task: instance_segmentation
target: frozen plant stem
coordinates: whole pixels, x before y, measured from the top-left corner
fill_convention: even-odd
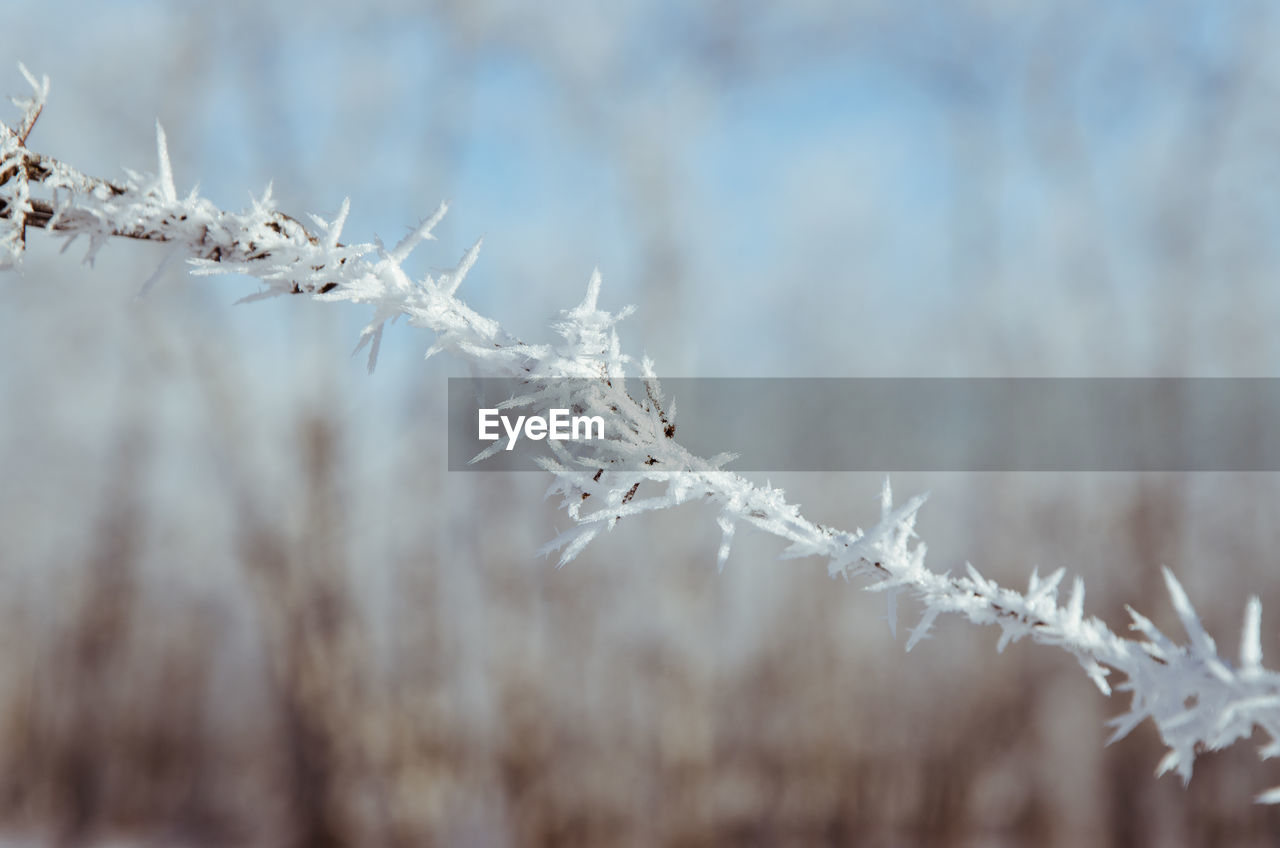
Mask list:
[[[1265,758],[1280,755],[1280,675],[1261,666],[1259,601],[1247,602],[1238,662],[1222,658],[1173,573],[1164,570],[1165,581],[1189,641],[1179,645],[1130,608],[1135,640],[1118,636],[1096,617],[1084,617],[1084,583],[1076,577],[1065,603],[1060,603],[1061,569],[1044,578],[1034,573],[1025,592],[1000,587],[967,564],[965,575],[938,574],[925,567],[925,545],[913,531],[922,496],[895,507],[887,480],[882,490],[879,521],[868,530],[839,531],[808,521],[781,491],[723,470],[730,454],[704,459],[692,455],[675,440],[675,405],[667,408],[648,358],[636,362],[622,352],[616,326],[631,310],[611,313],[599,308],[600,275],[593,272],[583,302],[561,314],[555,343],[525,344],[457,298],[457,290],[478,255],[479,242],[468,250],[454,270],[418,281],[409,279],[402,264],[446,213],[443,205],[396,245],[340,243],[349,203],[330,220],[312,216],[312,229],[275,209],[269,189],[244,212],[225,212],[194,192],[178,197],[163,133],[157,124],[158,169],[154,176],[129,172],[120,183],[98,179],[31,151],[26,143],[44,105],[49,80],[37,80],[22,68],[34,94],[16,102],[23,115],[14,130],[0,125],[0,269],[20,263],[29,227],[89,240],[88,261],[112,236],[166,242],[190,261],[195,274],[242,274],[256,278],[264,287],[245,301],[293,293],[366,305],[374,311],[356,349],[367,346],[372,370],[386,322],[401,318],[436,335],[428,356],[444,350],[467,360],[484,376],[518,378],[528,393],[505,403],[507,409],[548,402],[606,419],[608,439],[570,444],[549,441],[541,464],[555,477],[549,493],[560,494],[573,526],[543,549],[566,562],[622,517],[656,511],[695,501],[715,504],[722,536],[717,562],[723,567],[738,525],[753,526],[788,542],[783,558],[817,557],[826,561],[830,576],[861,577],[886,598],[890,630],[896,634],[897,599],[904,594],[919,601],[925,611],[906,642],[908,651],[927,635],[938,614],[948,613],[1001,628],[998,649],[1024,636],[1071,652],[1103,693],[1110,694],[1113,672],[1124,678],[1115,688],[1131,692],[1129,709],[1111,722],[1118,740],[1146,718],[1153,720],[1168,750],[1156,773],[1174,770],[1188,781],[1197,752],[1227,747],[1260,727],[1267,737],[1259,752]],[[645,397],[633,398],[623,387],[623,377],[638,372],[645,381]],[[1279,786],[1256,796],[1260,803],[1280,803]],[[642,483],[654,491],[637,498]]]

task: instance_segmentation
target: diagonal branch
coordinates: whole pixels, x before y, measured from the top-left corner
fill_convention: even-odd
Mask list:
[[[909,650],[926,636],[938,615],[948,612],[1002,630],[998,649],[1023,636],[1071,652],[1103,693],[1110,694],[1113,671],[1125,678],[1118,687],[1133,693],[1128,711],[1113,721],[1117,739],[1150,717],[1169,750],[1159,767],[1189,779],[1196,753],[1228,746],[1261,728],[1269,739],[1260,750],[1263,758],[1280,755],[1280,675],[1261,666],[1257,599],[1247,605],[1239,666],[1221,657],[1175,577],[1165,571],[1167,586],[1190,642],[1180,646],[1131,609],[1136,639],[1122,639],[1097,618],[1083,615],[1084,585],[1078,577],[1066,602],[1058,603],[1062,571],[1043,578],[1033,573],[1025,593],[999,586],[968,565],[964,576],[937,573],[925,567],[925,547],[913,530],[923,496],[896,507],[887,481],[882,492],[880,518],[869,530],[837,530],[809,521],[780,491],[724,470],[729,454],[706,459],[692,455],[675,438],[674,416],[666,411],[651,363],[624,355],[615,326],[630,312],[611,313],[599,308],[600,276],[593,273],[583,303],[563,313],[554,343],[525,344],[455,295],[477,254],[473,246],[450,273],[412,281],[401,265],[444,215],[444,206],[390,251],[380,243],[344,244],[339,240],[349,204],[330,220],[313,216],[313,231],[275,209],[269,189],[244,212],[225,212],[193,192],[181,199],[175,193],[162,131],[157,130],[158,176],[131,174],[120,184],[94,178],[28,150],[25,142],[43,106],[43,89],[28,75],[37,93],[26,105],[19,132],[0,132],[0,268],[20,261],[28,226],[90,240],[89,260],[113,236],[167,242],[186,254],[196,274],[243,274],[256,278],[264,288],[245,300],[304,293],[325,301],[347,301],[372,307],[373,316],[360,337],[374,365],[384,324],[399,317],[436,335],[428,355],[445,350],[467,360],[484,376],[516,378],[528,393],[507,403],[516,407],[550,400],[606,418],[608,438],[567,447],[551,441],[541,462],[574,525],[543,550],[560,552],[562,565],[622,518],[694,502],[715,504],[723,537],[719,558],[722,566],[738,525],[749,525],[788,542],[783,558],[819,557],[832,576],[861,577],[886,598],[891,629],[896,630],[898,596],[906,594],[921,603],[925,612],[906,643]],[[628,395],[622,378],[637,372],[646,380],[644,397]],[[1280,803],[1280,787],[1257,796],[1259,802]],[[636,497],[646,483],[655,494]]]

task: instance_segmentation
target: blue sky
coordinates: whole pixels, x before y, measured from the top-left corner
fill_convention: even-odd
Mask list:
[[[1235,314],[1219,294],[1266,265],[1278,198],[1262,112],[1271,69],[1270,28],[1241,9],[1190,3],[1157,17],[1149,4],[1073,4],[1026,11],[997,4],[816,4],[721,20],[707,8],[624,2],[608,9],[578,3],[556,15],[537,6],[491,0],[422,12],[393,4],[367,8],[231,5],[216,12],[154,1],[49,18],[30,4],[31,37],[5,37],[4,52],[55,78],[45,133],[55,151],[100,169],[154,167],[148,139],[153,116],[167,126],[179,180],[232,207],[271,181],[288,212],[329,214],[351,194],[350,238],[394,240],[444,198],[454,205],[420,268],[448,268],[477,236],[487,242],[466,291],[472,303],[526,335],[538,337],[556,309],[575,303],[593,266],[605,272],[607,302],[638,305],[633,338],[673,373],[767,375],[903,373],[1151,373],[1165,355],[1161,287],[1176,285],[1192,313],[1230,324]],[[1174,282],[1162,263],[1171,203],[1204,211],[1202,263]],[[402,330],[388,338],[386,367],[413,369],[426,340]],[[1185,175],[1189,194],[1174,191],[1198,137],[1214,134],[1212,168]],[[254,306],[235,318],[256,331],[280,320],[282,310]],[[1266,369],[1271,359],[1247,352],[1211,367]],[[1093,337],[1097,323],[1123,322],[1127,332]],[[347,312],[337,321],[354,333],[363,317]],[[1218,243],[1251,232],[1244,249]]]

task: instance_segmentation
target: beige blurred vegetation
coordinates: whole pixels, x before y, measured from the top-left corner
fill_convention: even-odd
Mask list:
[[[348,356],[358,319],[306,302],[227,308],[246,289],[229,280],[188,284],[175,266],[145,300],[131,300],[159,257],[143,245],[110,245],[92,271],[35,238],[24,275],[0,280],[0,843],[76,845],[1271,845],[1280,833],[1280,813],[1248,803],[1277,777],[1247,746],[1202,757],[1189,787],[1151,776],[1161,749],[1150,726],[1108,749],[1105,718],[1118,712],[1064,655],[1021,643],[996,656],[995,635],[946,622],[908,657],[887,632],[880,602],[749,535],[717,576],[712,516],[697,509],[621,526],[563,571],[532,554],[566,520],[541,500],[541,478],[443,473],[443,364],[418,362],[428,340],[401,329],[372,379]],[[445,2],[345,7],[135,4],[70,25],[27,4],[0,37],[0,51],[54,77],[54,94],[40,130],[50,152],[97,173],[148,166],[152,117],[165,118],[177,171],[230,205],[271,178],[290,211],[327,210],[354,194],[353,230],[409,223],[455,189],[492,66],[514,66],[550,91],[552,140],[593,151],[617,178],[604,210],[516,196],[511,207],[472,205],[439,245],[445,266],[482,230],[490,237],[472,281],[487,312],[528,332],[575,299],[607,233],[594,220],[618,219],[635,267],[603,268],[640,312],[624,341],[680,374],[770,355],[773,375],[1275,375],[1278,33],[1261,3],[1208,15],[1200,4],[1174,3],[1161,15],[1098,3],[798,4],[785,14],[760,3],[648,4]],[[895,475],[898,492],[934,491],[920,526],[938,570],[973,563],[1015,585],[1036,565],[1083,574],[1090,610],[1121,629],[1127,602],[1176,633],[1158,574],[1161,563],[1176,570],[1223,648],[1233,644],[1246,594],[1262,594],[1268,664],[1280,656],[1275,475]],[[922,291],[917,269],[866,256],[904,202],[888,176],[893,133],[859,144],[857,128],[777,163],[790,180],[755,213],[779,230],[773,252],[730,284],[717,275],[731,204],[690,179],[691,149],[752,86],[787,85],[792,67],[859,55],[916,86],[950,150],[941,231],[910,232],[923,256],[942,253],[947,278]],[[871,520],[878,478],[777,476],[814,519],[846,527]],[[1158,103],[1105,164],[1085,105],[1112,94]],[[412,68],[377,63],[390,29],[430,46]],[[1001,205],[1004,194],[1030,185],[1040,199],[1027,223]],[[717,325],[704,308],[730,297],[739,326]],[[1195,15],[1214,19],[1209,49],[1190,36]],[[323,120],[302,123],[295,102],[326,104]],[[291,76],[299,62],[321,81]]]

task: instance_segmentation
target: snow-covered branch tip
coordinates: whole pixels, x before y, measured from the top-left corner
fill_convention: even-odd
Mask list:
[[[559,494],[572,525],[542,551],[559,552],[562,565],[623,518],[695,502],[714,504],[721,540],[716,561],[723,567],[740,526],[755,527],[788,543],[781,556],[822,558],[832,576],[863,578],[886,599],[890,629],[896,634],[899,597],[915,598],[924,613],[906,640],[909,650],[926,637],[939,614],[950,613],[1000,629],[999,649],[1022,636],[1072,653],[1103,694],[1111,694],[1113,673],[1123,677],[1115,688],[1131,692],[1130,709],[1114,720],[1113,742],[1150,717],[1168,749],[1157,772],[1176,771],[1187,781],[1197,752],[1228,746],[1260,729],[1267,738],[1260,751],[1263,758],[1280,755],[1280,675],[1262,666],[1259,601],[1247,602],[1238,663],[1221,657],[1176,578],[1166,569],[1164,579],[1188,640],[1179,645],[1131,609],[1133,640],[1117,636],[1099,618],[1084,615],[1084,584],[1076,577],[1065,602],[1060,604],[1061,570],[1043,578],[1033,573],[1025,593],[1001,587],[968,565],[964,575],[938,574],[925,566],[926,547],[915,535],[915,521],[923,496],[896,506],[887,481],[880,495],[880,519],[868,530],[836,530],[811,521],[775,487],[761,486],[722,468],[733,456],[695,457],[676,440],[676,408],[664,399],[651,362],[624,355],[616,327],[630,309],[611,314],[600,307],[600,275],[592,274],[583,303],[563,313],[553,343],[525,344],[456,296],[478,254],[477,242],[450,272],[414,281],[401,267],[412,251],[428,238],[444,214],[444,205],[389,251],[381,242],[345,244],[340,240],[349,211],[348,202],[331,218],[311,217],[312,230],[276,209],[269,189],[244,212],[225,212],[193,191],[179,197],[162,130],[157,126],[157,170],[153,176],[128,171],[123,181],[104,181],[34,152],[26,145],[46,100],[47,84],[24,71],[34,95],[16,101],[21,113],[17,125],[0,130],[0,268],[19,264],[31,227],[89,241],[87,261],[113,236],[163,242],[188,259],[195,274],[243,274],[257,279],[262,287],[245,301],[288,294],[367,305],[373,313],[359,340],[373,368],[385,324],[400,317],[435,334],[428,355],[447,351],[471,363],[479,375],[519,379],[526,393],[507,402],[510,407],[553,402],[606,417],[609,439],[571,443],[548,441],[541,465],[554,476],[549,494]],[[639,374],[646,390],[633,398],[623,378]],[[1280,787],[1257,795],[1259,803],[1280,803]]]

